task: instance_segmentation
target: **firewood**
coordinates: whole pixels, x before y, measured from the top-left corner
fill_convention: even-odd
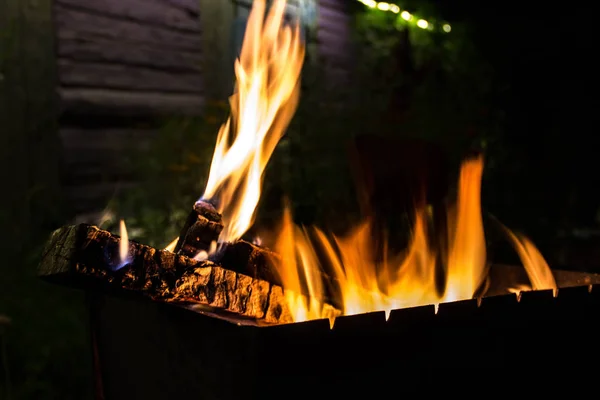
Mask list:
[[[124,263],[119,254],[120,237],[91,225],[81,224],[60,228],[54,232],[46,245],[39,268],[40,276],[49,281],[77,287],[143,295],[157,301],[172,303],[194,310],[237,322],[263,325],[287,323],[292,322],[292,317],[286,305],[282,287],[264,280],[226,269],[208,260],[200,261],[168,251],[156,249],[133,241],[129,241],[129,256]]]
[[[262,279],[278,285],[282,285],[281,279],[276,269],[276,264],[279,259],[279,255],[265,248],[257,246],[244,240],[239,240],[235,242],[223,245],[222,249],[211,257],[210,259],[219,264],[228,266],[227,268],[239,273],[242,273],[258,279]]]
[[[229,270],[249,276],[256,279],[260,279],[282,287],[283,283],[277,269],[277,264],[281,258],[278,254],[266,248],[255,245],[244,240],[240,240],[230,243],[221,243],[218,252],[210,254],[211,247],[218,239],[219,235],[223,228],[222,218],[213,205],[204,201],[197,201],[189,215],[182,229],[177,243],[174,250],[177,254],[193,258],[201,252],[206,252],[206,256],[210,255],[210,260],[225,267]],[[325,284],[325,293],[322,301],[335,305],[337,282],[323,272],[322,276]],[[304,288],[301,293],[308,295],[308,289]]]
[[[197,201],[194,206],[181,230],[179,238],[175,248],[175,252],[192,258],[202,251],[209,252],[212,243],[217,241],[220,234],[223,228],[222,218],[212,204],[202,201]]]
[[[262,279],[279,286],[284,286],[282,278],[278,270],[277,266],[281,259],[280,254],[274,252],[267,248],[255,245],[244,240],[235,241],[237,242],[225,244],[219,252],[209,258],[220,265],[226,266],[226,268],[252,277],[258,279]],[[337,308],[341,309],[343,305],[339,303],[340,299],[339,292],[339,281],[328,274],[321,269],[321,277],[324,288],[323,298],[318,299],[325,303],[330,304]],[[301,283],[304,287],[300,290],[304,295],[308,295],[309,291],[306,282],[302,281],[303,276],[301,275]]]

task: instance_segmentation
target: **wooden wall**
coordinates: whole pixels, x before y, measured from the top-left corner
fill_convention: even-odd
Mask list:
[[[202,67],[203,51],[199,1],[194,0],[55,0],[53,9],[56,37],[56,53],[58,69],[58,91],[61,107],[60,131],[64,157],[63,184],[76,214],[101,209],[118,190],[126,189],[131,183],[125,165],[128,145],[134,141],[141,143],[155,134],[157,117],[177,114],[194,115],[201,111],[204,101]]]
[[[200,113],[206,97],[225,99],[233,87],[233,63],[239,26],[247,16],[253,0],[54,0],[53,11],[55,27],[58,74],[58,94],[61,109],[60,132],[63,148],[63,183],[74,212],[79,214],[103,209],[112,197],[134,184],[125,162],[128,157],[128,145],[135,142],[141,144],[156,134],[157,117],[179,114],[195,115]],[[308,13],[307,29],[310,33],[309,52],[317,55],[331,82],[344,83],[352,64],[350,16],[347,9],[347,0],[289,0],[289,14]]]
[[[350,72],[353,66],[353,51],[351,23],[352,23],[352,17],[349,12],[348,3],[356,0],[318,0],[317,37],[317,45],[319,57],[329,82],[334,85],[342,85],[348,82]]]

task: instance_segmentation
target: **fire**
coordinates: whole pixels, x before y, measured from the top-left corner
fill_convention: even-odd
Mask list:
[[[236,93],[230,98],[231,116],[220,129],[203,198],[215,202],[218,210],[223,216],[225,227],[220,237],[220,241],[232,241],[241,237],[253,223],[255,212],[261,193],[262,176],[267,163],[277,144],[283,135],[296,109],[299,95],[299,78],[305,51],[297,24],[293,27],[283,24],[286,1],[275,1],[266,18],[264,16],[266,7],[265,0],[255,0],[248,21],[240,57],[235,63]]]
[[[129,241],[129,237],[125,222],[122,218],[119,224],[120,235],[119,248],[119,259],[117,263],[113,265],[112,269],[117,270],[122,268],[128,264],[132,262],[132,255],[130,254]]]
[[[484,286],[487,277],[485,236],[483,226],[480,195],[484,159],[480,156],[463,161],[460,173],[455,207],[449,210],[448,251],[431,246],[428,228],[428,215],[423,208],[416,208],[411,241],[404,254],[389,254],[386,250],[381,258],[374,253],[375,245],[371,221],[366,220],[344,237],[326,234],[318,228],[302,228],[294,226],[289,210],[285,211],[275,250],[282,256],[278,268],[291,312],[296,322],[318,318],[333,318],[331,311],[323,308],[327,301],[339,305],[344,315],[349,315],[384,310],[388,318],[392,309],[431,304],[437,309],[440,303],[474,298],[477,292]],[[508,230],[532,283],[533,289],[555,288],[556,284],[547,264],[537,249],[527,238],[517,236]],[[333,295],[325,290],[323,283],[323,272],[327,265],[331,272],[330,283],[338,287],[339,293]],[[440,272],[446,281],[441,290],[436,285]],[[521,287],[515,293],[520,293]]]
[[[120,259],[121,263],[125,263],[128,259],[129,247],[129,243],[128,234],[125,222],[122,218],[120,221],[120,233],[121,239],[119,245],[119,251]]]
[[[449,236],[451,245],[447,263],[447,288],[444,301],[453,301],[472,297],[485,278],[486,246],[482,219],[480,195],[483,166],[482,156],[463,163],[460,175],[455,221],[450,225],[453,230]]]
[[[345,237],[329,236],[317,228],[313,228],[315,246],[323,249],[325,261],[316,258],[307,230],[292,227],[289,211],[284,217],[279,241],[274,249],[283,256],[279,269],[284,288],[298,292],[302,291],[300,283],[304,277],[310,299],[322,299],[326,297],[320,282],[324,263],[331,266],[334,280],[339,284],[340,298],[334,300],[343,307],[343,313],[347,315],[382,310],[388,315],[392,309],[471,298],[485,279],[485,244],[479,194],[483,167],[482,156],[464,162],[461,170],[457,206],[450,224],[449,236],[450,250],[444,266],[446,274],[446,286],[440,293],[436,287],[436,268],[437,250],[432,247],[428,238],[428,218],[424,209],[416,209],[412,239],[405,254],[384,254],[381,260],[373,252],[377,246],[373,239],[371,221],[367,220]],[[296,300],[289,304],[296,320],[312,319],[319,315],[319,302],[310,301],[302,307]]]
[[[288,306],[295,321],[328,318],[332,324],[339,313],[346,315],[384,310],[388,316],[392,309],[433,304],[437,313],[439,303],[480,297],[487,279],[486,248],[480,196],[484,159],[478,155],[463,162],[459,175],[457,196],[453,205],[448,211],[448,232],[430,232],[431,218],[423,204],[415,208],[411,239],[405,251],[398,254],[391,252],[388,243],[379,246],[375,239],[373,221],[367,218],[344,236],[329,234],[316,227],[300,227],[293,223],[291,212],[286,208],[273,248],[281,256],[276,266],[279,272]],[[230,98],[231,115],[219,132],[205,191],[202,198],[213,203],[222,215],[225,227],[220,237],[220,242],[231,242],[241,237],[252,225],[261,193],[262,177],[267,163],[296,110],[299,96],[299,80],[305,50],[300,38],[298,25],[284,25],[285,1],[275,1],[265,19],[266,0],[255,0],[249,18],[240,57],[235,63],[236,91]],[[547,263],[529,240],[508,231],[529,276],[534,289],[557,288]],[[441,248],[431,240],[432,235],[447,235],[447,247]],[[202,252],[197,259],[204,259],[211,254]],[[175,242],[166,247],[173,250]]]
[[[546,261],[541,253],[529,239],[522,235],[516,234],[505,228],[507,234],[520,257],[526,272],[531,282],[531,289],[535,290],[552,289],[555,297],[558,294],[558,288],[555,279]]]

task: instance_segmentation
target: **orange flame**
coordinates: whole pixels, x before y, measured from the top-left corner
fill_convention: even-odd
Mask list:
[[[283,18],[286,5],[286,1],[275,1],[265,20],[265,0],[255,0],[248,21],[240,57],[235,63],[236,93],[230,98],[231,116],[220,129],[203,198],[216,201],[219,212],[223,215],[225,227],[219,238],[223,241],[232,241],[241,237],[253,223],[256,209],[261,193],[262,176],[268,160],[285,131],[296,109],[299,95],[299,77],[303,62],[305,50],[301,41],[298,24],[292,27],[284,24]]]
[[[481,156],[466,160],[461,167],[455,206],[449,212],[448,249],[431,246],[428,233],[429,217],[423,208],[416,208],[412,237],[406,251],[400,254],[388,254],[388,245],[384,242],[384,254],[375,254],[376,244],[373,237],[373,221],[367,219],[344,237],[327,234],[316,227],[306,228],[294,225],[289,208],[285,211],[274,249],[281,255],[277,266],[280,274],[287,303],[295,321],[329,318],[331,324],[340,312],[345,315],[384,310],[388,316],[391,309],[429,304],[433,304],[437,313],[438,303],[472,298],[486,280],[486,250],[480,197],[483,160]],[[221,242],[234,241],[242,236],[253,223],[261,191],[263,171],[296,110],[299,94],[299,80],[305,50],[301,41],[297,23],[292,27],[283,24],[286,1],[275,1],[265,20],[266,0],[255,0],[250,14],[240,57],[235,63],[236,91],[230,98],[231,116],[219,131],[203,199],[213,200],[222,216],[225,227],[220,237]],[[548,266],[532,243],[511,233],[511,238],[524,264],[534,288],[557,287]],[[339,311],[328,304],[337,305]]]
[[[125,222],[122,218],[120,221],[120,235],[121,239],[119,243],[119,250],[120,262],[123,263],[127,262],[129,254],[129,243],[128,234]]]
[[[526,237],[522,235],[513,233],[505,227],[505,230],[514,247],[519,255],[531,283],[531,289],[536,290],[552,289],[555,297],[557,296],[558,288],[554,277],[545,259],[535,245]]]
[[[451,247],[447,262],[447,279],[445,301],[452,301],[471,298],[485,278],[486,247],[481,210],[481,202],[480,197],[483,166],[483,159],[481,156],[464,162],[460,173],[456,215],[456,219],[451,226],[454,230],[450,236]]]
[[[376,259],[371,220],[367,220],[357,226],[349,235],[342,237],[327,235],[317,228],[308,229],[295,226],[292,221],[291,212],[286,208],[275,249],[281,256],[278,267],[290,310],[295,321],[301,321],[319,318],[335,318],[330,309],[323,308],[327,300],[341,306],[343,315],[349,315],[384,310],[387,318],[392,309],[432,304],[437,308],[439,303],[473,298],[487,278],[485,239],[480,198],[483,160],[481,156],[466,161],[462,164],[459,180],[456,207],[450,212],[448,236],[449,250],[446,258],[437,257],[440,253],[440,249],[434,249],[429,243],[427,213],[422,209],[417,209],[410,243],[405,253],[393,255],[385,253],[382,260]],[[515,239],[515,245],[535,289],[555,286],[551,271],[532,242]],[[323,273],[326,264],[332,272],[328,283],[338,287],[339,293],[335,294],[326,291],[323,282]],[[440,290],[435,287],[440,269],[445,272],[445,286]],[[442,259],[441,269],[437,268],[436,261]],[[321,257],[317,256],[316,248],[321,250]]]

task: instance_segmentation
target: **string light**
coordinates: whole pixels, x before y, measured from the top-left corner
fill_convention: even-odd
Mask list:
[[[386,2],[380,2],[373,0],[357,0],[361,3],[370,8],[375,9],[382,11],[391,12],[395,14],[400,14],[400,18],[409,23],[413,23],[419,28],[426,30],[431,30],[435,29],[434,25],[426,20],[421,18],[416,17],[407,11],[402,9],[398,6],[394,4]],[[450,33],[452,28],[449,24],[446,23],[441,26],[441,30],[446,33]]]

